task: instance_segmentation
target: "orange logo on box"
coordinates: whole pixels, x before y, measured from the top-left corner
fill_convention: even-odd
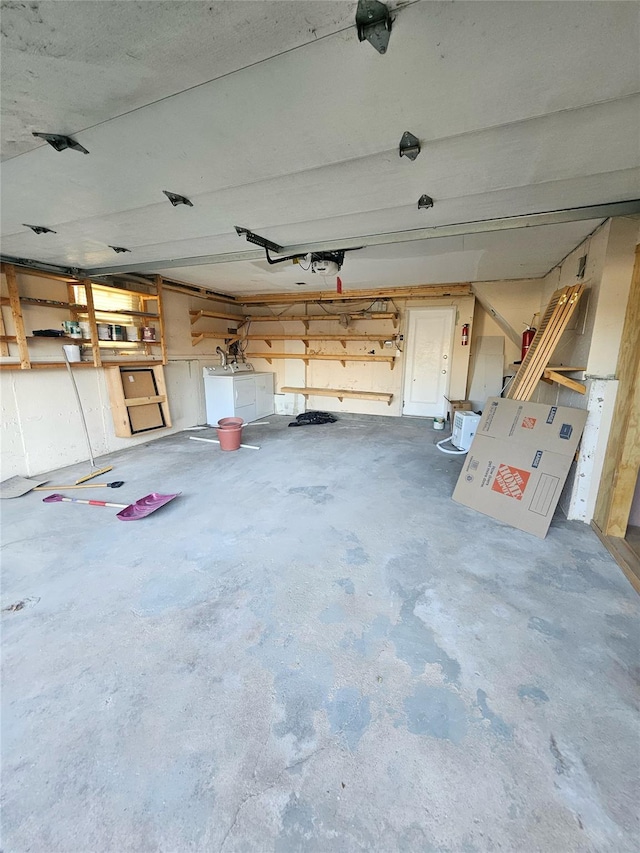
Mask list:
[[[491,490],[493,490],[510,497],[521,500],[529,478],[530,473],[526,471],[504,464],[500,464]]]
[[[536,423],[536,418],[535,418],[529,416],[524,418],[522,423],[522,427],[526,429],[533,429]]]

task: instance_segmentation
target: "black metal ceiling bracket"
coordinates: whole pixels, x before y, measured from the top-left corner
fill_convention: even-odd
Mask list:
[[[418,201],[418,209],[428,209],[434,207],[434,201],[429,195],[423,194]]]
[[[75,150],[85,154],[89,154],[89,151],[78,142],[70,137],[65,135],[45,133],[43,132],[32,132],[33,136],[44,140],[58,152],[68,149]]]
[[[273,259],[269,253],[269,249],[265,246],[265,253],[267,262],[271,265],[274,265],[288,261],[297,261],[306,256],[307,253],[303,254],[299,254],[281,257],[282,258]]]
[[[387,6],[377,0],[359,0],[355,19],[359,41],[367,40],[380,54],[386,53],[389,41],[392,24],[392,20]]]
[[[123,247],[118,246],[114,246],[109,244],[109,248],[110,248],[116,253],[130,253],[131,251],[130,249]]]
[[[23,222],[23,226],[28,228],[32,230],[35,234],[39,235],[49,233],[56,234],[57,232],[45,226],[41,226],[31,225]]]
[[[165,194],[173,206],[184,205],[194,207],[193,203],[186,197],[182,195],[176,194],[169,191],[163,190],[162,192]]]
[[[421,150],[419,139],[410,132],[409,131],[405,131],[402,136],[399,145],[399,157],[406,157],[414,162]]]
[[[235,226],[235,230],[239,236],[244,236],[248,242],[280,255],[283,251],[283,247],[268,240],[253,232],[248,229],[239,226]]]

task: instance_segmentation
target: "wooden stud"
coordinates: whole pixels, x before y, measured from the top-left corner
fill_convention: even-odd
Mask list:
[[[91,345],[93,357],[93,363],[95,367],[101,367],[102,363],[95,310],[92,287],[92,283],[89,279],[85,279],[83,283],[85,290],[85,298],[87,306],[87,316],[90,328]]]
[[[248,315],[246,321],[254,323],[269,322],[302,322],[307,332],[310,321],[339,321],[342,315],[340,314],[322,313],[324,314],[286,315]],[[351,322],[360,321],[392,319],[394,328],[398,326],[399,316],[398,312],[371,312],[361,316],[357,314],[349,315]]]
[[[154,396],[146,396],[134,398],[126,398],[124,402],[127,407],[132,407],[143,405],[147,405],[151,403],[162,403],[166,402],[166,396],[162,395],[158,395]]]
[[[211,311],[202,309],[204,310],[190,310],[189,312],[191,320],[191,324],[193,324],[202,318],[226,319],[237,322],[244,322],[242,316],[232,313]]]
[[[259,294],[239,297],[238,301],[243,305],[254,305],[275,303],[280,304],[290,304],[304,302],[343,302],[352,300],[375,299],[396,299],[423,297],[455,297],[472,295],[470,283],[449,284],[419,285],[406,287],[392,288],[378,288],[354,291],[337,295],[335,291],[319,291],[300,293],[281,293]]]
[[[640,244],[636,248],[635,263],[622,334],[616,374],[619,383],[612,422],[594,514],[594,522],[605,537],[624,538],[628,522],[629,514],[640,469]]]
[[[12,312],[21,369],[30,369],[31,365],[20,300],[17,284],[15,267],[10,264],[6,264],[2,266],[6,277],[9,298]]]
[[[548,382],[555,382],[581,394],[586,394],[586,385],[570,378],[561,373],[547,368],[544,372],[542,379]]]
[[[159,317],[160,337],[162,364],[166,365],[168,361],[168,356],[164,315],[163,292],[163,280],[161,275],[156,275],[155,280],[157,304],[157,308]]]
[[[13,342],[17,342],[17,336],[7,336],[4,320],[1,307],[0,308],[0,356],[6,357],[10,355],[8,343],[9,341]]]

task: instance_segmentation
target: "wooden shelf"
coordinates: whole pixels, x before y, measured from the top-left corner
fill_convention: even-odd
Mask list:
[[[544,369],[541,380],[549,384],[556,383],[582,394],[586,394],[586,385],[563,374],[570,372],[581,372],[587,369],[583,367],[550,367]]]
[[[15,265],[4,263],[2,269],[6,276],[8,296],[0,298],[0,306],[10,306],[15,331],[15,335],[7,335],[3,317],[0,311],[0,356],[3,360],[0,369],[9,370],[24,369],[51,369],[65,366],[65,362],[47,361],[31,361],[30,348],[34,341],[69,342],[90,347],[93,361],[73,363],[78,366],[102,367],[102,352],[106,352],[106,365],[149,364],[166,363],[167,358],[162,305],[162,279],[159,275],[154,278],[155,293],[148,293],[94,283],[89,279],[79,280],[56,279],[67,285],[67,300],[44,299],[20,295]],[[86,316],[91,336],[82,338],[65,335],[54,336],[26,335],[22,308],[25,304],[43,308],[66,310],[74,321],[80,316]],[[111,341],[98,339],[96,315],[116,321],[120,318],[136,318],[157,320],[160,330],[160,339],[152,341]],[[95,292],[126,294],[138,299],[131,310],[94,308]],[[137,352],[139,346],[144,346],[144,361],[133,358],[118,358],[112,361],[108,357],[109,351],[124,350],[132,346],[131,357]],[[76,302],[76,289],[79,285],[84,289],[86,305]],[[157,304],[157,311],[135,310],[136,308],[145,309],[148,302],[155,300]],[[155,359],[151,354],[151,347],[161,347],[162,353],[161,359]],[[17,347],[17,353],[10,352],[10,344]]]
[[[206,339],[210,339],[230,341],[234,341],[239,339],[240,336],[221,333],[209,332],[191,332],[192,340],[192,346],[196,346]]]
[[[225,319],[234,321],[238,323],[242,323],[245,322],[245,317],[229,313],[204,310],[189,310],[190,317],[190,321],[192,325],[202,318]]]
[[[348,389],[337,389],[284,386],[279,390],[286,393],[295,393],[303,395],[305,399],[311,396],[319,396],[336,397],[341,403],[344,397],[350,398],[365,399],[379,401],[386,401],[390,406],[393,398],[393,393],[366,391],[360,391]]]
[[[66,369],[66,362],[44,362],[30,361],[30,369]],[[12,370],[21,369],[20,361],[15,361],[11,362],[0,362],[0,370]],[[92,362],[71,362],[71,368],[92,368],[96,366]]]
[[[102,309],[94,308],[95,314],[105,315],[103,314],[127,317],[141,317],[155,319],[160,319],[160,315],[157,313],[153,313],[141,311],[133,311],[135,310],[128,311],[117,309],[119,310]]]
[[[41,335],[27,335],[27,340],[42,341],[70,341],[79,344],[83,344],[90,343],[90,339],[82,338],[76,338],[64,335],[49,336]]]
[[[306,334],[302,335],[298,334],[277,334],[271,335],[267,333],[263,335],[257,334],[243,335],[236,335],[229,339],[233,341],[240,340],[262,340],[271,348],[271,341],[287,341],[292,340],[304,342],[306,346],[309,341],[339,341],[345,349],[347,341],[366,341],[379,343],[381,348],[384,346],[384,338],[379,335],[353,334]]]
[[[323,360],[340,361],[344,367],[347,361],[370,362],[388,362],[392,371],[395,365],[395,356],[366,355],[352,354],[310,354],[276,353],[244,353],[249,359],[263,359],[270,363],[272,359],[291,359],[302,360],[306,362],[313,360]]]
[[[98,346],[103,346],[108,344],[125,345],[140,345],[161,346],[162,342],[157,340],[153,341],[139,340],[134,341],[124,340],[120,341],[116,340],[102,339],[98,339]]]
[[[134,367],[139,366],[151,366],[158,365],[162,363],[160,359],[151,360],[145,359],[141,360],[124,360],[104,361],[101,366],[103,367],[122,366]],[[66,362],[38,362],[30,361],[30,369],[66,369]],[[0,362],[0,370],[13,370],[20,369],[21,366],[19,361],[4,362]],[[90,361],[84,362],[71,362],[70,364],[73,369],[78,368],[95,368],[94,362]]]
[[[67,310],[86,310],[87,306],[70,302],[64,301],[41,299],[29,297],[20,297],[20,302],[23,304],[33,305],[48,308],[59,308]]]
[[[243,322],[254,322],[258,323],[265,322],[302,322],[308,328],[307,324],[312,321],[340,321],[342,317],[346,315],[350,322],[370,320],[392,320],[394,328],[398,326],[399,316],[399,312],[372,312],[368,315],[350,314],[346,307],[345,311],[340,314],[336,314],[292,315],[271,315],[267,316],[263,315],[250,315],[244,318]]]

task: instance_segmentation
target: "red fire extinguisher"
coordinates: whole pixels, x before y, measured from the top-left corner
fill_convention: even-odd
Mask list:
[[[534,338],[536,333],[536,329],[529,326],[527,326],[522,335],[522,339],[521,360],[524,361],[525,357]]]
[[[461,340],[461,346],[468,346],[468,342],[469,324],[465,323],[462,327],[461,332],[462,337]]]

